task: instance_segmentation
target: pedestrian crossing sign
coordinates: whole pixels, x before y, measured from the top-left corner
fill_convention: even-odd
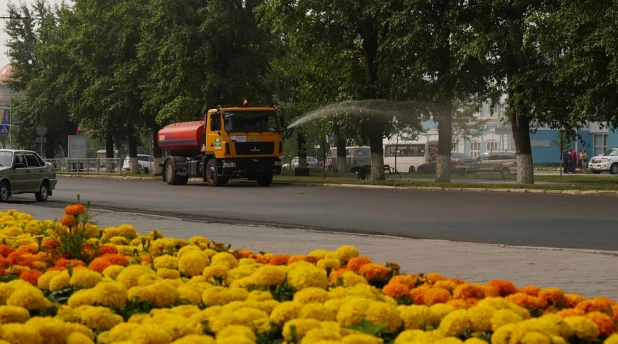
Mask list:
[[[3,108],[2,115],[2,119],[0,124],[4,125],[6,124],[10,124],[9,119],[10,110],[6,108]]]
[[[4,124],[0,125],[0,134],[3,135],[8,135],[10,132],[10,126],[7,124]]]

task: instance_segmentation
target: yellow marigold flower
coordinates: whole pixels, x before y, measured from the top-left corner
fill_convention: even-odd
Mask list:
[[[50,302],[46,299],[42,291],[34,286],[28,285],[29,286],[24,286],[16,290],[11,294],[7,300],[7,305],[12,306],[22,307],[29,310],[39,310],[47,308],[50,306]]]
[[[367,279],[362,276],[361,276],[354,272],[350,271],[346,271],[346,272],[339,276],[339,282],[340,280],[342,286],[346,287],[350,287],[355,286],[361,284],[368,284],[368,283]]]
[[[235,335],[237,336],[233,336],[222,338],[217,338],[216,343],[219,344],[254,344],[255,342],[245,337],[240,335]]]
[[[313,265],[313,264],[301,261],[288,266],[287,281],[295,292],[310,287],[315,287],[325,289],[328,285],[328,279],[325,271]]]
[[[375,301],[371,301],[365,313],[365,319],[375,325],[382,323],[386,323],[387,327],[385,328],[391,331],[395,331],[401,326],[402,320],[397,309],[396,304],[393,304],[385,302]]]
[[[466,310],[456,310],[446,315],[442,321],[439,326],[439,330],[443,336],[448,337],[457,337],[463,335],[469,326],[469,319],[468,314]]]
[[[86,268],[81,268],[79,269],[75,269],[72,274],[69,282],[71,286],[85,288],[91,288],[93,287],[102,280],[102,276],[97,272],[90,270]]]
[[[110,309],[106,307],[94,306],[84,306],[86,307],[81,314],[81,322],[85,325],[93,329],[98,330],[109,330],[118,324],[123,322],[123,318],[120,316],[113,313]]]
[[[195,330],[194,326],[187,321],[187,319],[180,315],[168,311],[166,312],[161,312],[153,314],[153,317],[149,319],[145,319],[142,323],[142,325],[149,324],[160,324],[164,328],[171,334],[173,339],[178,339],[190,334],[195,334]]]
[[[475,306],[468,309],[468,315],[470,322],[470,327],[473,331],[482,332],[487,332],[491,331],[492,327],[491,320],[496,309],[486,306]]]
[[[322,304],[314,303],[310,303],[304,305],[300,310],[297,317],[302,319],[307,318],[315,319],[321,321],[336,321],[336,313],[332,309],[328,308]]]
[[[17,218],[23,221],[31,221],[35,218],[30,214],[24,213],[19,213],[17,216]]]
[[[79,332],[74,332],[69,334],[68,333],[66,344],[94,344],[94,341],[84,334]]]
[[[167,255],[162,255],[155,258],[153,262],[154,264],[155,269],[163,268],[176,269],[178,268],[178,258],[165,254]]]
[[[15,323],[23,323],[28,320],[30,316],[28,310],[22,307],[14,306],[8,306],[0,306],[0,324]]]
[[[201,300],[201,296],[199,291],[192,287],[188,285],[182,285],[177,287],[178,297],[179,300],[186,300],[190,302],[191,304],[196,305],[200,304]]]
[[[575,316],[571,317],[565,318],[565,322],[570,326],[573,331],[573,335],[585,341],[593,341],[599,336],[599,332],[597,327],[595,323],[589,319],[583,316]]]
[[[515,324],[523,321],[523,318],[517,313],[509,309],[502,309],[500,310],[496,310],[493,314],[490,320],[492,331],[496,332],[500,327],[510,324]]]
[[[252,328],[246,326],[240,325],[230,325],[225,328],[217,333],[217,339],[235,336],[238,335],[245,337],[253,341],[256,341],[256,336]]]
[[[270,315],[270,319],[277,323],[281,325],[295,318],[297,318],[300,311],[304,305],[300,303],[292,301],[285,301],[276,306],[273,310]]]
[[[285,282],[286,274],[286,268],[281,266],[266,265],[257,269],[251,276],[252,280],[256,285],[265,286],[274,286],[281,285]]]
[[[243,307],[250,308],[258,309],[264,311],[269,314],[273,311],[276,306],[279,305],[279,302],[275,300],[257,301],[252,301],[246,300],[248,301],[243,302],[241,306]]]
[[[227,278],[227,276],[229,268],[225,265],[214,265],[208,266],[203,270],[202,275],[204,277],[208,279],[213,278],[218,278],[222,280],[228,279]]]
[[[158,307],[168,307],[175,303],[178,298],[179,293],[174,285],[164,282],[158,282],[146,287],[148,289],[154,294],[154,304]]]
[[[301,340],[310,330],[320,327],[320,321],[313,319],[292,319],[284,324],[282,332],[284,339],[288,342],[297,342]],[[294,328],[296,336],[295,339],[292,335],[292,328]]]
[[[150,316],[149,314],[141,313],[136,313],[138,314],[133,314],[128,320],[127,322],[129,323],[142,324],[143,321],[150,318]]]
[[[7,300],[12,293],[16,290],[27,286],[31,287],[33,286],[29,283],[20,279],[16,279],[18,280],[14,280],[7,283],[0,283],[0,305],[5,305]]]
[[[299,291],[294,294],[293,300],[300,303],[318,303],[322,304],[329,299],[329,295],[327,291],[320,288],[310,287]]]
[[[342,338],[342,343],[347,344],[381,344],[383,343],[383,339],[368,334],[358,333],[354,333],[346,336]]]
[[[376,288],[367,284],[360,284],[350,287],[341,287],[331,288],[329,291],[329,296],[331,299],[335,298],[358,297],[375,300],[380,291]]]
[[[118,252],[118,254],[126,256],[130,256],[132,255],[135,248],[135,247],[128,245],[116,245],[115,247],[117,248]]]
[[[227,274],[226,282],[228,285],[237,280],[250,276],[258,270],[260,266],[254,265],[240,265],[235,268],[229,270]],[[253,279],[247,279],[244,284],[251,285],[253,284]]]
[[[126,340],[130,340],[131,335],[131,331],[140,326],[139,324],[133,323],[120,323],[112,328],[108,333],[106,337],[106,342],[111,343]]]
[[[210,328],[213,332],[218,333],[230,325],[242,325],[254,328],[258,322],[267,320],[269,315],[265,312],[260,310],[249,308],[240,308],[236,310],[230,310],[224,309],[218,316],[209,318],[209,324]]]
[[[131,341],[136,344],[170,344],[173,339],[171,334],[164,328],[157,324],[143,324],[138,327],[131,332]]]
[[[607,344],[618,344],[618,334],[613,334],[606,339],[604,343]]]
[[[80,321],[79,314],[77,314],[73,308],[67,305],[64,305],[59,307],[57,313],[55,317],[56,319],[61,320],[67,323],[76,323]]]
[[[326,329],[322,327],[318,328],[315,328],[308,331],[304,337],[302,343],[322,343],[325,341],[335,341],[340,344],[342,336],[339,329]]]
[[[0,334],[0,338],[12,344],[20,343],[37,344],[42,344],[42,338],[37,329],[31,326],[23,324],[18,324],[12,323],[3,325]]]
[[[53,271],[48,271],[42,274],[37,281],[37,285],[39,289],[46,290],[50,290],[50,282],[52,278],[62,273],[61,271],[55,271],[51,270]]]
[[[552,334],[557,335],[564,338],[569,338],[573,336],[573,331],[568,323],[564,321],[564,318],[559,315],[555,314],[544,314],[541,318],[545,321],[550,321],[555,324],[557,328],[557,332],[553,332]]]
[[[206,238],[201,236],[194,236],[189,239],[188,240],[188,241],[190,244],[200,246],[199,244],[207,244],[210,242],[209,239]]]
[[[410,330],[419,329],[424,330],[426,326],[433,323],[431,320],[431,310],[429,307],[422,305],[412,305],[408,306],[402,306],[396,307],[404,324],[405,330]]]
[[[429,307],[430,311],[428,317],[428,323],[433,325],[437,326],[442,320],[446,315],[455,310],[453,306],[446,304],[435,304]]]
[[[64,289],[70,286],[70,276],[68,272],[64,271],[52,277],[49,283],[49,290],[52,291],[56,291]]]
[[[205,335],[202,335],[192,334],[179,339],[174,341],[172,344],[218,344],[218,342],[213,338],[209,336]]]
[[[94,300],[95,296],[94,292],[90,289],[83,289],[77,291],[70,296],[67,302],[68,305],[74,308],[85,305],[94,305]]]
[[[395,343],[432,343],[443,337],[435,331],[429,332],[425,332],[424,330],[414,329],[412,330],[405,330],[400,333],[395,339]]]
[[[308,255],[309,257],[313,257],[319,259],[317,260],[321,260],[324,259],[327,254],[330,253],[326,250],[322,249],[314,249],[316,250],[312,250]]]
[[[149,302],[154,303],[155,293],[157,291],[147,286],[142,287],[140,286],[130,288],[127,292],[127,299],[130,300],[138,299],[140,301]]]
[[[339,309],[336,316],[337,321],[341,324],[347,326],[355,325],[359,323],[361,319],[365,319],[365,314],[368,307],[368,300],[359,298],[349,300],[342,305]]]
[[[247,290],[240,288],[226,288],[218,286],[214,286],[205,290],[202,295],[202,300],[206,306],[220,305],[224,305],[230,302],[235,301],[245,301],[249,294]]]
[[[125,305],[128,297],[128,293],[124,285],[114,281],[104,281],[97,284],[92,290],[94,294],[94,303],[98,304],[103,306],[110,307],[114,305],[122,309]]]
[[[135,228],[131,225],[127,224],[123,224],[118,227],[119,236],[120,235],[124,237],[132,238],[137,237],[137,232]]]
[[[24,232],[30,234],[38,234],[42,232],[40,221],[35,220],[31,220],[24,228]]]
[[[477,305],[480,306],[488,306],[499,310],[502,309],[509,309],[513,311],[519,315],[525,320],[530,318],[530,312],[526,309],[517,305],[514,303],[504,298],[498,297],[490,297],[479,301]]]
[[[180,273],[184,275],[195,276],[202,274],[205,267],[209,264],[208,257],[204,254],[197,248],[198,251],[190,251],[183,254],[180,258],[178,262],[178,269]],[[185,247],[191,247],[190,245]]]
[[[120,283],[124,285],[127,290],[134,286],[138,285],[139,278],[144,275],[150,275],[154,276],[156,272],[146,267],[138,265],[131,265],[122,270],[117,276],[116,280]]]
[[[236,258],[231,254],[227,252],[219,252],[212,256],[211,259],[211,265],[224,265],[228,267],[228,269],[232,269],[237,267],[238,266],[238,262]]]
[[[356,257],[360,256],[358,249],[353,246],[349,245],[343,245],[338,248],[335,252],[336,257],[340,260],[342,264],[348,263],[347,262],[347,261],[354,257]]]
[[[4,229],[2,234],[6,235],[7,236],[18,236],[24,234],[24,232],[21,228],[14,226],[12,226]]]
[[[179,271],[174,269],[162,268],[158,268],[156,272],[157,277],[158,277],[166,279],[178,279],[181,277]]]
[[[330,259],[320,259],[316,262],[316,266],[323,269],[327,269],[336,270],[340,268],[341,266],[341,261],[338,259],[332,258],[328,258]]]
[[[104,269],[102,274],[104,277],[108,277],[113,279],[116,280],[119,273],[120,274],[124,269],[124,267],[119,265],[111,265]]]
[[[30,319],[24,324],[34,327],[39,333],[44,340],[45,343],[54,344],[65,344],[67,339],[68,335],[66,324],[62,321],[54,318],[48,317],[34,317]]]
[[[108,240],[112,238],[120,235],[120,232],[118,228],[113,227],[110,227],[103,229],[103,233],[102,238]]]
[[[138,282],[137,285],[141,287],[143,287],[151,285],[160,280],[161,280],[161,278],[156,276],[156,274],[152,275],[148,274],[144,274],[138,278]]]
[[[121,245],[129,245],[130,243],[128,239],[127,239],[123,236],[115,236],[109,239],[109,241],[110,243],[118,246]]]
[[[266,291],[254,290],[249,293],[249,294],[246,300],[247,301],[265,301],[272,300],[274,299],[271,292]]]

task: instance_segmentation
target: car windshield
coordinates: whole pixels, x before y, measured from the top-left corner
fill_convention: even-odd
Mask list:
[[[276,123],[276,116],[274,111],[238,111],[234,112],[224,112],[224,116],[225,130],[228,132],[244,132],[255,131],[259,132],[268,131],[278,131],[278,127]]]
[[[471,157],[463,153],[454,152],[451,154],[452,158],[463,159],[472,159]]]
[[[11,166],[12,161],[13,157],[13,153],[11,152],[0,152],[0,167]]]
[[[618,149],[614,148],[609,150],[604,153],[604,156],[618,156]]]

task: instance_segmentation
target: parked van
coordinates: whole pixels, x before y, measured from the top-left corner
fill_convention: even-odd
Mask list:
[[[356,168],[365,166],[371,164],[371,160],[370,147],[366,146],[350,146],[346,148],[346,172],[350,172]],[[337,152],[337,148],[330,148],[326,161],[326,168],[328,171],[335,172],[337,171],[338,161]]]
[[[499,172],[503,174],[509,174],[512,172],[516,172],[517,166],[517,157],[515,152],[506,152],[493,151],[486,153],[482,154],[477,158],[476,165],[476,169],[481,170],[488,171],[492,171]]]

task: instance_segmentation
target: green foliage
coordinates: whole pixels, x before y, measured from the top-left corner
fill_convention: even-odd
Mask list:
[[[69,298],[77,291],[81,289],[82,288],[76,287],[71,286],[69,287],[55,291],[50,291],[52,292],[46,291],[44,293],[45,295],[51,302],[63,305],[67,303]]]
[[[361,319],[359,323],[355,325],[343,326],[345,328],[351,329],[366,334],[374,336],[377,336],[388,326],[384,323],[374,324],[369,321],[365,319]]]
[[[293,300],[294,293],[291,286],[286,282],[282,285],[279,285],[272,287],[269,288],[269,292],[272,294],[274,299],[280,302],[289,301]]]
[[[140,301],[138,297],[131,300],[128,300],[123,308],[121,308],[115,305],[110,306],[111,310],[117,314],[122,316],[125,322],[134,314],[149,313],[153,309],[157,308],[155,304],[145,301]]]
[[[284,343],[284,339],[282,335],[282,328],[275,322],[271,320],[269,324],[269,328],[267,332],[256,331],[256,344],[279,344]]]

